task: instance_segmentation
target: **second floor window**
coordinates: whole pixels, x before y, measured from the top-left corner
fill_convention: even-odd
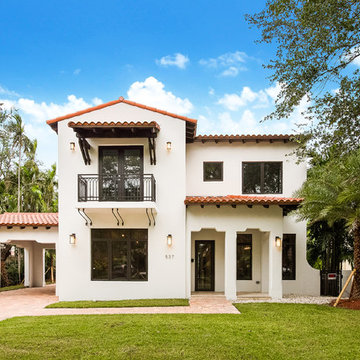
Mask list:
[[[277,194],[282,193],[282,162],[243,162],[242,167],[242,192],[245,194]]]
[[[223,181],[223,162],[204,162],[203,165],[203,181]]]

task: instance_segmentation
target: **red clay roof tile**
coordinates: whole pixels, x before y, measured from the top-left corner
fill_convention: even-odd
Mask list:
[[[151,122],[76,122],[76,123],[72,121],[68,123],[68,126],[72,128],[75,127],[126,127],[130,127],[151,128],[155,128],[160,131],[160,127],[159,124],[153,121]]]
[[[84,114],[94,111],[123,102],[124,103],[158,113],[183,120],[189,122],[196,124],[197,120],[162,110],[144,105],[128,100],[121,97],[119,99],[102,104],[73,113],[58,117],[53,119],[47,120],[47,124],[51,125],[60,121]]]
[[[211,204],[218,205],[234,205],[238,204],[251,205],[297,205],[301,203],[303,199],[299,198],[274,197],[270,196],[264,196],[232,195],[228,195],[224,196],[187,196],[185,200],[185,204],[188,205],[198,204],[199,205]]]
[[[255,135],[238,134],[234,135],[219,135],[199,135],[194,138],[194,142],[202,142],[213,141],[217,142],[226,141],[233,142],[240,141],[244,142],[249,141],[288,141],[292,139],[294,135],[285,134],[259,135],[261,134]]]
[[[58,213],[5,213],[0,215],[0,226],[58,226]]]

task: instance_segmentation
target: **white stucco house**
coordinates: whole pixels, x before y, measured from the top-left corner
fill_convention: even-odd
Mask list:
[[[28,221],[28,225],[0,216],[0,241],[13,243],[26,247],[26,241],[34,241],[31,248],[27,247],[28,285],[41,285],[41,279],[30,281],[31,268],[35,266],[30,260],[43,262],[41,253],[36,255],[33,250],[56,243],[57,261],[57,277],[56,292],[61,300],[102,300],[156,298],[190,298],[193,292],[220,292],[233,301],[241,294],[256,293],[280,299],[284,294],[320,295],[320,277],[318,271],[310,267],[306,259],[306,224],[295,220],[289,212],[300,204],[301,200],[291,197],[306,179],[306,164],[297,162],[292,153],[296,146],[289,135],[196,135],[196,120],[159,110],[120,98],[111,102],[51,120],[47,122],[58,135],[58,151],[59,201],[58,224],[37,226]]]

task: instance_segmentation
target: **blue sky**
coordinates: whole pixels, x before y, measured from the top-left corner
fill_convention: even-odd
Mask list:
[[[14,106],[21,111],[29,135],[38,139],[38,156],[47,166],[57,160],[56,136],[45,123],[47,119],[119,98],[119,96],[198,119],[198,133],[291,133],[300,115],[296,112],[291,119],[261,123],[262,117],[271,111],[278,87],[267,80],[268,72],[261,67],[274,55],[274,48],[268,45],[253,43],[260,33],[255,29],[250,29],[244,19],[244,14],[258,12],[264,5],[265,1],[182,1],[135,0],[131,1],[45,1],[17,2],[8,0],[0,2],[1,20],[0,45],[0,101],[7,107]]]

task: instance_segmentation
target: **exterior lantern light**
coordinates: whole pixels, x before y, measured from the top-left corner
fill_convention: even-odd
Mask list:
[[[171,151],[172,147],[172,144],[169,140],[166,144],[166,149],[169,151]]]
[[[70,142],[70,150],[73,151],[75,150],[75,142]]]
[[[74,233],[72,234],[70,234],[69,237],[69,242],[71,245],[75,245],[76,243],[76,234]]]
[[[171,247],[173,242],[172,237],[172,236],[173,235],[169,234],[167,236],[167,244],[170,248]]]
[[[278,236],[276,236],[275,239],[275,246],[277,247],[281,247],[281,238]]]

